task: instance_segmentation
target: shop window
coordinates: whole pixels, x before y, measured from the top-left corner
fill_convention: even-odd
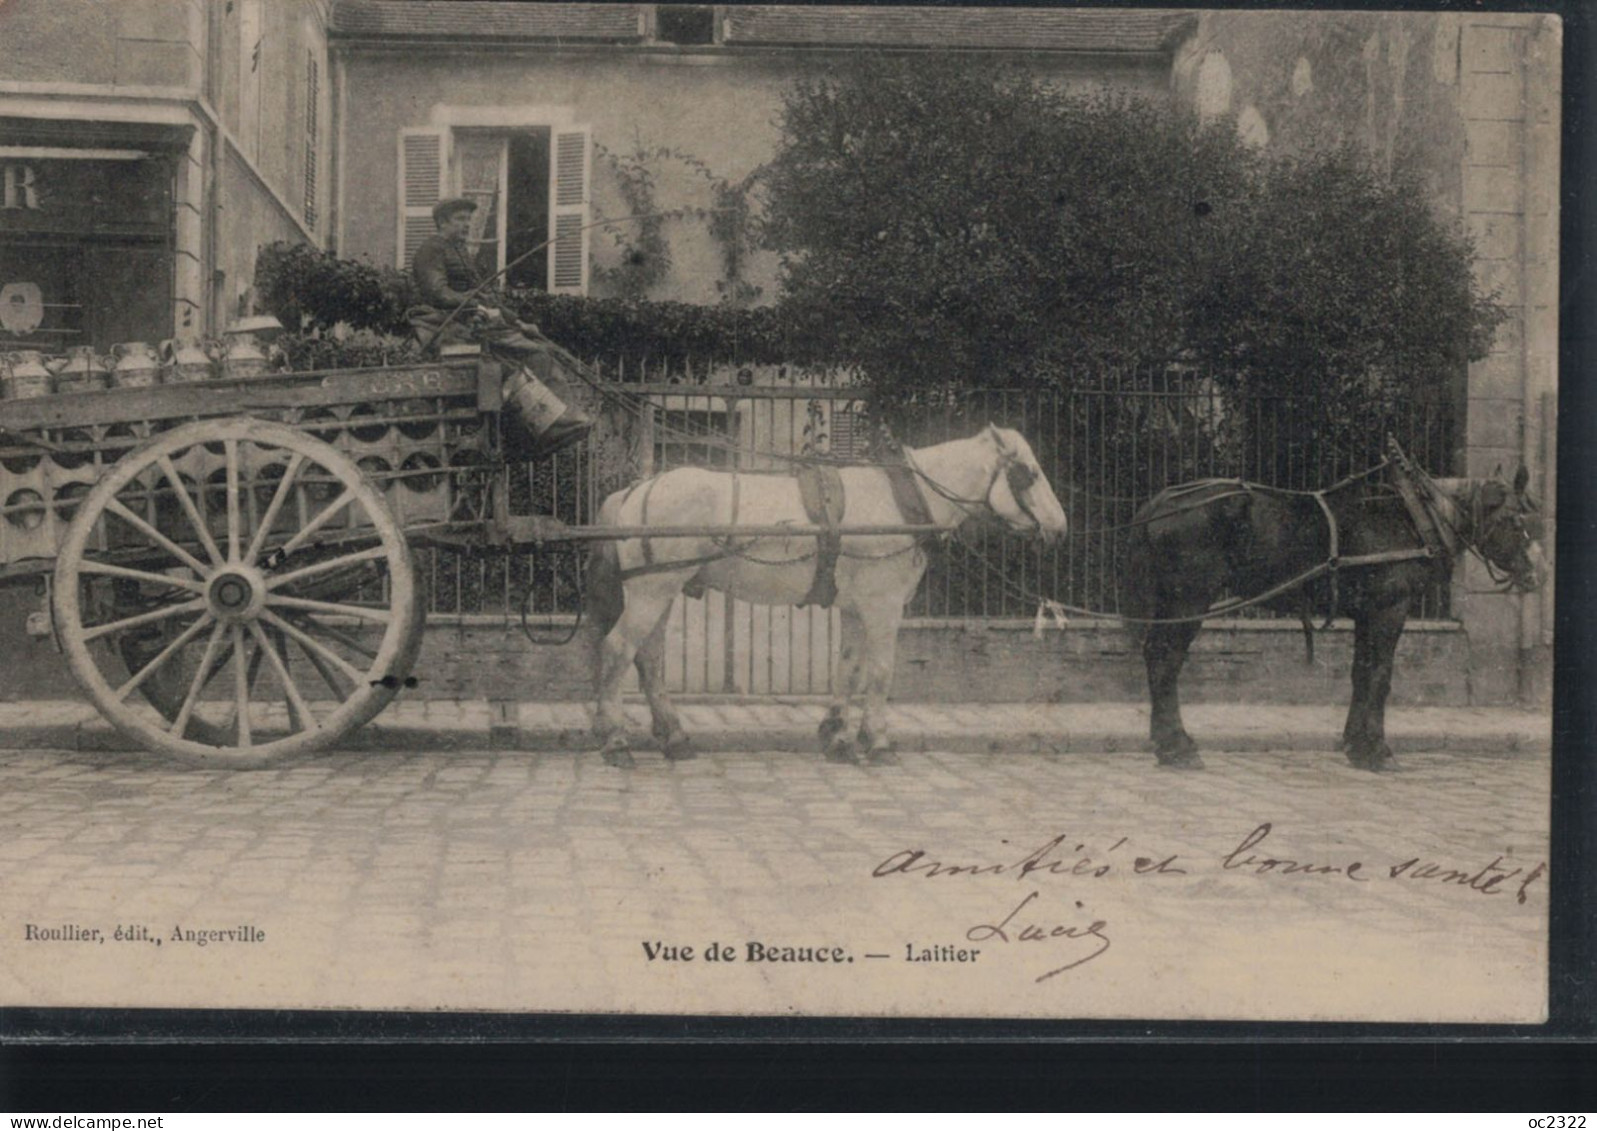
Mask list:
[[[443,197],[459,195],[477,202],[471,235],[480,266],[486,273],[506,269],[509,283],[561,293],[587,293],[589,244],[588,224],[589,137],[586,128],[501,130],[425,128],[400,131],[399,265],[407,270],[418,245],[436,231],[430,210]]]
[[[149,155],[112,160],[60,158],[53,154],[36,158],[24,154],[0,164],[0,180],[18,187],[0,225],[0,299],[7,307],[0,315],[0,352],[21,348],[57,352],[69,346],[90,345],[101,351],[120,341],[158,341],[172,334],[172,162]]]

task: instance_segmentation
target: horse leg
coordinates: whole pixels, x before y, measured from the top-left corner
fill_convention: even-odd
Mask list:
[[[866,647],[862,660],[862,687],[864,704],[859,736],[859,744],[870,764],[877,765],[896,765],[900,761],[887,733],[886,702],[894,672],[898,626],[902,615],[895,609],[874,610],[863,619]]]
[[[669,617],[669,606],[637,650],[634,662],[640,678],[640,685],[650,705],[653,733],[665,757],[672,761],[688,760],[696,756],[665,687],[664,672],[664,643]]]
[[[1354,619],[1354,645],[1351,672],[1352,692],[1347,716],[1338,749],[1344,752],[1351,752],[1367,731],[1371,672],[1373,665],[1371,646],[1372,637],[1367,614],[1361,611]]]
[[[1143,650],[1150,696],[1150,735],[1159,764],[1167,767],[1199,769],[1203,766],[1196,744],[1184,728],[1180,714],[1178,680],[1190,646],[1200,627],[1200,621],[1188,623],[1149,625],[1144,639]]]
[[[622,703],[622,686],[627,669],[633,663],[639,649],[657,624],[661,622],[675,595],[673,591],[628,592],[624,609],[614,625],[600,642],[597,666],[597,699],[594,730],[601,743],[601,754],[606,764],[629,769],[634,765],[627,738],[625,716]]]
[[[846,764],[858,764],[858,756],[854,743],[847,736],[849,714],[853,699],[859,688],[862,669],[861,659],[864,646],[863,628],[858,613],[851,608],[843,607],[840,611],[840,658],[838,674],[838,690],[818,730],[822,750],[827,761]]]
[[[1359,718],[1354,717],[1359,705],[1357,698],[1350,708],[1347,737],[1348,741],[1347,756],[1351,764],[1357,768],[1378,771],[1392,768],[1393,756],[1384,734],[1384,708],[1390,692],[1395,651],[1403,630],[1407,613],[1403,604],[1394,605],[1369,612],[1355,627],[1355,664],[1363,657],[1366,667],[1366,686],[1362,712]]]

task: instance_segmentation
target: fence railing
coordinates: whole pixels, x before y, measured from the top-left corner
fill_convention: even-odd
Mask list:
[[[1127,524],[1139,505],[1170,484],[1203,477],[1233,477],[1293,489],[1320,489],[1381,462],[1386,435],[1394,435],[1420,465],[1438,476],[1452,472],[1455,425],[1448,403],[1399,399],[1379,393],[1239,393],[1220,375],[1164,369],[1078,373],[1062,388],[929,390],[898,409],[900,439],[913,447],[966,435],[990,421],[1025,434],[1070,518],[1070,537],[1052,548],[996,532],[981,532],[936,554],[909,610],[913,617],[1030,618],[1041,596],[1108,613],[1116,612]],[[865,459],[873,455],[879,415],[847,373],[780,367],[705,366],[685,372],[608,362],[596,368],[608,378],[605,425],[594,442],[529,469],[512,496],[513,509],[555,514],[568,522],[591,523],[604,493],[640,474],[687,463],[754,470],[781,466],[785,456],[811,453]],[[567,554],[477,560],[444,554],[426,562],[434,611],[515,615],[524,603],[538,614],[576,611],[579,565]],[[1415,612],[1430,619],[1448,616],[1448,590],[1440,585],[1424,596]]]

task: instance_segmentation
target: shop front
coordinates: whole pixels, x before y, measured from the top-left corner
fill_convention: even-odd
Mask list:
[[[101,352],[122,341],[158,341],[173,335],[174,197],[178,156],[171,151],[149,146],[83,145],[0,145],[0,352],[23,348],[58,354],[73,346],[89,345]]]

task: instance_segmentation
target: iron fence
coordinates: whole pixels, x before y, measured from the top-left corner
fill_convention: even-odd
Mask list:
[[[1374,389],[1354,394],[1240,392],[1221,375],[1176,368],[1078,372],[1049,388],[935,390],[895,406],[900,441],[915,447],[967,435],[989,422],[1017,429],[1028,439],[1070,519],[1070,537],[1052,548],[993,530],[978,530],[935,555],[909,610],[912,617],[1029,618],[1041,596],[1112,614],[1116,609],[1127,524],[1138,507],[1167,485],[1203,477],[1233,477],[1295,490],[1323,488],[1380,462],[1386,435],[1395,436],[1419,464],[1437,476],[1452,473],[1456,425],[1448,403],[1392,397]],[[683,463],[768,471],[809,453],[864,460],[877,454],[879,414],[847,371],[709,364],[673,369],[620,359],[593,365],[606,381],[604,424],[593,441],[529,469],[515,479],[511,508],[592,523],[604,494],[632,478]],[[514,616],[524,606],[536,613],[570,613],[577,608],[580,565],[574,556],[554,554],[481,558],[429,551],[424,565],[434,612]],[[1425,594],[1415,612],[1430,619],[1449,615],[1446,585]]]

